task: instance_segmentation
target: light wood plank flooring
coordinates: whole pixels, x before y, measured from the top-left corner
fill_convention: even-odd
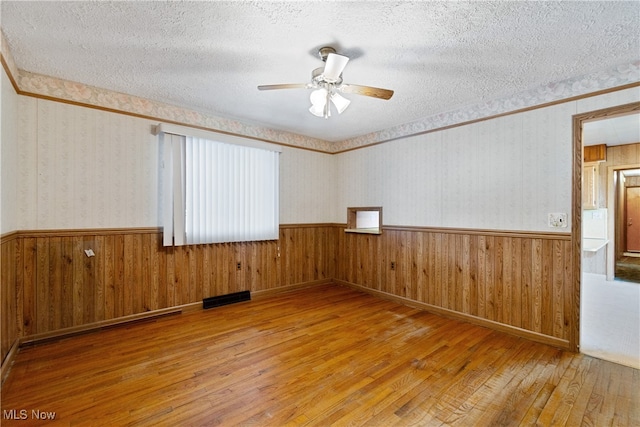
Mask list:
[[[640,371],[424,312],[344,287],[329,285],[282,294],[259,300],[173,316],[110,329],[22,349],[2,389],[3,426],[45,425],[34,417],[39,413],[55,413],[55,425],[101,426],[256,425],[260,426],[303,425],[426,425],[479,426],[517,425],[572,426],[640,425]],[[28,422],[8,419],[26,415]]]

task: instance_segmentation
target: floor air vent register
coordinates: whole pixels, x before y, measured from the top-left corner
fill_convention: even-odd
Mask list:
[[[245,301],[250,301],[251,299],[250,291],[240,291],[242,292],[233,293],[219,296],[204,298],[203,301],[203,309],[207,309],[222,306]]]

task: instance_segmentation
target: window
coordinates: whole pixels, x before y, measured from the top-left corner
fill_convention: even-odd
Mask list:
[[[346,232],[366,233],[373,234],[381,234],[382,230],[382,207],[351,207],[347,209],[347,227]]]
[[[164,246],[279,239],[279,147],[234,137],[163,124],[157,128],[162,146],[163,160],[162,164],[163,174],[162,190],[164,241]]]

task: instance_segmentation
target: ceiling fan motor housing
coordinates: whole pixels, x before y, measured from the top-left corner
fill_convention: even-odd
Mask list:
[[[318,51],[319,56],[322,61],[326,63],[327,58],[330,53],[336,53],[335,49],[331,47],[321,47]]]
[[[312,71],[312,81],[314,85],[318,86],[322,86],[323,83],[330,83],[336,86],[338,86],[343,83],[342,75],[339,76],[338,80],[329,82],[325,79],[325,77],[323,73],[324,71],[324,67],[320,67],[315,69]]]

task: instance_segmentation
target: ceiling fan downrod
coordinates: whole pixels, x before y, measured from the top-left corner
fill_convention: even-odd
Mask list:
[[[326,97],[326,99],[324,107],[324,118],[327,119],[330,117],[330,105],[331,97],[333,89],[329,83],[325,83]]]

